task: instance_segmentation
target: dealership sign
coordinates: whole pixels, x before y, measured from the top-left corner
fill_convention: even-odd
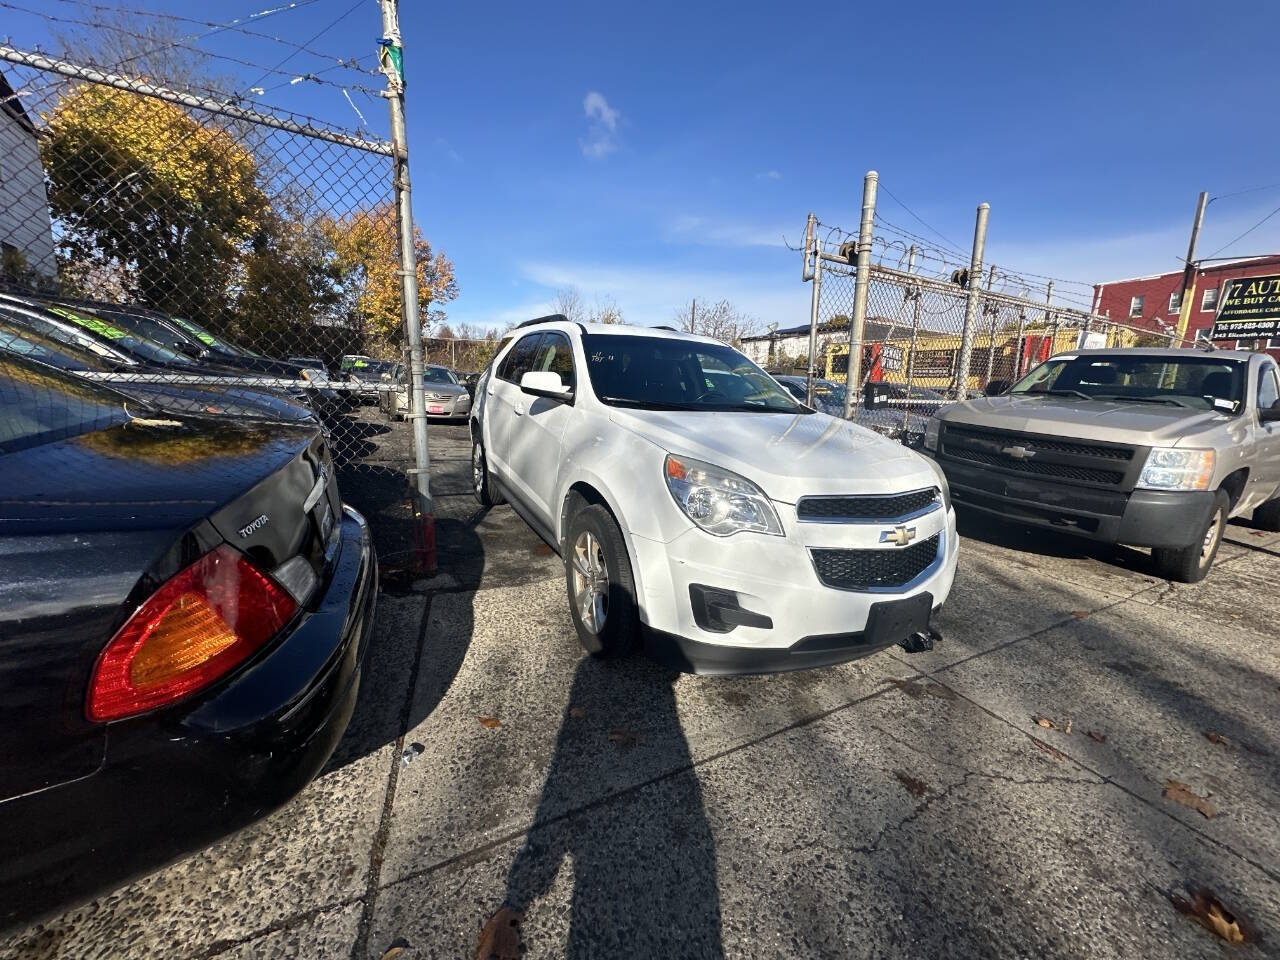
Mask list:
[[[1215,340],[1280,338],[1280,275],[1236,279],[1226,283],[1211,336]]]

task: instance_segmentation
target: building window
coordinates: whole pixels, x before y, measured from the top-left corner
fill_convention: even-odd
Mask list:
[[[1178,312],[1181,307],[1181,301],[1182,297],[1181,290],[1175,290],[1169,294],[1168,308],[1168,312],[1172,314]]]
[[[1266,339],[1237,340],[1235,349],[1249,351],[1263,351],[1271,348],[1271,339]]]
[[[1204,311],[1216,309],[1218,303],[1219,291],[1217,287],[1209,288],[1204,290],[1202,298],[1201,310]]]
[[[1131,300],[1129,316],[1133,317],[1142,315],[1145,302],[1145,296],[1133,296]]]

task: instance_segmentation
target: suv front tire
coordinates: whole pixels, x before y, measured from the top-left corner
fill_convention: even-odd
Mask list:
[[[639,624],[635,598],[635,582],[625,543],[617,523],[605,507],[575,498],[564,539],[564,556],[568,596],[571,614],[581,647],[594,657],[625,656],[638,647]]]

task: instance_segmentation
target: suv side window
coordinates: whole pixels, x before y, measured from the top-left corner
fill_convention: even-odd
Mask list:
[[[517,341],[501,364],[497,374],[499,378],[518,385],[523,374],[532,368],[532,361],[538,342],[543,335],[539,332],[528,335]]]
[[[557,332],[549,332],[544,335],[532,364],[529,369],[535,371],[549,371],[559,374],[563,385],[572,389],[575,388],[575,380],[571,346],[568,336]]]
[[[1260,368],[1257,400],[1259,410],[1270,409],[1280,398],[1280,385],[1277,381],[1277,370],[1273,364],[1265,364]]]

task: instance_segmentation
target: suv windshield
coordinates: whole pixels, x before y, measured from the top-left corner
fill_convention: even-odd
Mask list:
[[[606,404],[656,410],[743,411],[799,414],[809,412],[746,357],[726,345],[672,338],[638,335],[584,334],[583,347],[592,388],[599,399]]]
[[[1185,357],[1169,355],[1095,354],[1069,355],[1051,359],[1037,368],[1011,388],[1011,395],[1052,396],[1071,396],[1089,399],[1158,404],[1235,413],[1242,409],[1247,365],[1241,360],[1188,353]]]

